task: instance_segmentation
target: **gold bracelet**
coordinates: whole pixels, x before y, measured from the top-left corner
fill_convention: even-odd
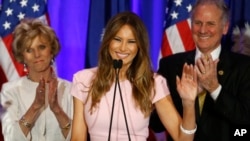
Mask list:
[[[23,116],[20,120],[21,124],[27,128],[31,128],[32,126],[32,124],[26,121],[24,117]]]
[[[70,120],[64,127],[61,127],[61,129],[65,129],[65,130],[70,128],[71,124]]]

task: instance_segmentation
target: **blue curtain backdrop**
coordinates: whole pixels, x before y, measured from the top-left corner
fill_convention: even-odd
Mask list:
[[[110,17],[119,12],[129,10],[138,14],[144,22],[148,30],[151,45],[150,54],[154,69],[157,70],[158,63],[161,45],[162,35],[164,31],[164,17],[167,10],[166,7],[168,0],[155,0],[157,1],[149,0],[48,0],[48,11],[51,21],[51,25],[56,31],[62,46],[62,49],[56,60],[58,76],[67,79],[71,81],[74,73],[82,69],[97,66],[98,50],[100,43],[103,29]],[[229,33],[225,40],[230,46],[230,38],[233,27],[237,26],[243,27],[245,22],[250,22],[250,0],[225,0],[231,9],[232,21]]]
[[[88,25],[89,12],[90,6],[90,0],[48,0],[48,13],[50,17],[50,24],[55,30],[59,38],[61,45],[61,50],[59,54],[56,58],[57,68],[58,75],[61,77],[71,81],[73,74],[79,70],[85,67],[86,41]]]

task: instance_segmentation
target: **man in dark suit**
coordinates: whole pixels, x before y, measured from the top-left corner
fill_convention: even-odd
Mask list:
[[[199,88],[198,93],[205,92],[205,94],[198,94],[196,101],[196,114],[197,130],[195,134],[195,141],[225,141],[236,140],[240,141],[244,140],[244,135],[249,137],[250,131],[249,127],[250,123],[250,58],[247,56],[230,52],[221,45],[222,36],[227,33],[229,26],[229,11],[224,2],[224,0],[198,0],[196,4],[194,5],[191,17],[191,27],[193,39],[196,45],[196,49],[192,51],[177,54],[161,59],[158,72],[166,78],[174,103],[181,116],[182,114],[182,102],[176,89],[176,75],[180,76],[182,73],[182,68],[184,63],[193,64],[195,65],[198,78]],[[162,131],[158,125],[159,123],[155,114],[152,114],[150,125],[154,131],[158,132]],[[239,135],[240,129],[246,129],[248,133]],[[203,95],[204,102],[203,106],[198,104],[202,101],[199,97]],[[172,140],[169,137],[168,141]]]

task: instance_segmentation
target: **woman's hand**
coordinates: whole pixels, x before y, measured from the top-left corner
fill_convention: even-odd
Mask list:
[[[179,94],[182,99],[183,104],[184,104],[191,101],[192,102],[194,102],[197,95],[198,88],[197,79],[197,74],[195,69],[193,65],[188,65],[186,62],[183,67],[183,69],[181,78],[178,76],[177,75],[176,80],[177,90]]]
[[[49,83],[49,88],[48,97],[48,101],[50,108],[53,112],[59,111],[60,108],[58,102],[57,94],[57,90],[58,82],[56,77],[54,73],[52,73],[52,75],[48,83]]]
[[[45,79],[42,77],[39,82],[38,87],[36,89],[36,94],[35,99],[33,103],[35,109],[39,109],[43,107],[45,104],[45,91],[46,93],[45,88]]]

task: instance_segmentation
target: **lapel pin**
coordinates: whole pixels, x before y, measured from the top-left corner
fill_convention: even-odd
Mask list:
[[[224,71],[223,70],[219,70],[218,73],[219,75],[223,75],[224,73]]]

